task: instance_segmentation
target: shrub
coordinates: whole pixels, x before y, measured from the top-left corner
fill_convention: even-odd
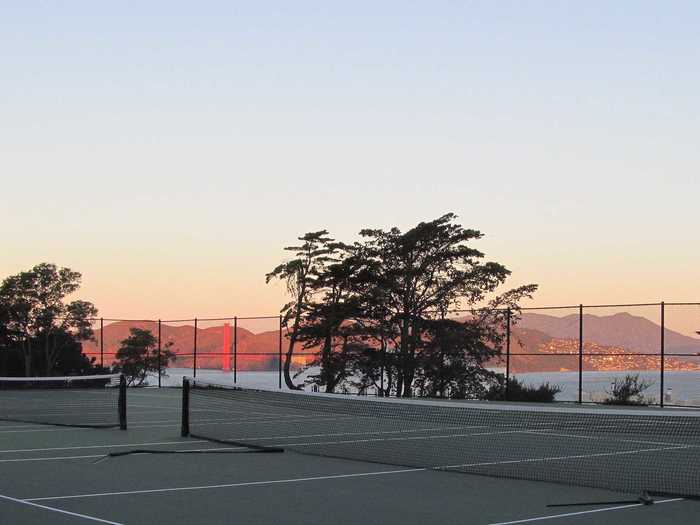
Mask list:
[[[508,401],[531,402],[554,402],[556,394],[562,391],[561,387],[557,385],[553,385],[546,381],[538,386],[525,384],[521,382],[516,378],[510,378],[508,381]],[[485,399],[492,400],[505,400],[505,381],[503,380],[497,385],[491,388],[486,394]]]
[[[629,374],[622,378],[615,378],[609,390],[605,390],[608,395],[603,404],[618,405],[648,405],[653,401],[642,394],[655,383],[649,380],[640,379],[639,374]]]

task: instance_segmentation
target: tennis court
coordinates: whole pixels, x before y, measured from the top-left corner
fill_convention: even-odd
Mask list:
[[[284,412],[292,421],[279,422],[279,413],[257,400],[258,409],[265,413],[232,413],[235,421],[218,421],[227,417],[225,399],[214,405],[191,392],[190,433],[215,433],[215,437],[244,439],[244,444],[285,449],[280,453],[191,437],[182,437],[182,393],[180,389],[128,389],[128,429],[62,427],[5,421],[0,423],[0,523],[112,523],[135,524],[174,523],[308,523],[338,524],[367,522],[398,523],[494,524],[517,523],[691,523],[698,517],[700,502],[676,497],[656,497],[653,505],[630,503],[561,507],[547,505],[635,500],[639,494],[554,483],[508,478],[453,471],[438,471],[421,465],[428,460],[419,458],[411,467],[403,457],[379,457],[414,436],[418,423],[410,417],[402,417],[400,430],[410,432],[397,440],[395,422],[372,430],[359,425],[357,418],[346,412],[329,427],[319,423],[319,414],[314,412],[311,422],[302,420],[307,411],[289,406]],[[505,461],[518,461],[512,446],[523,442],[505,431],[494,435],[492,428],[487,437],[468,436],[410,440],[412,451],[421,450],[412,444],[418,442],[432,450],[450,449],[447,443],[474,441]],[[612,459],[626,456],[642,468],[645,462],[657,465],[673,461],[670,451],[638,452],[628,442],[613,451]],[[551,427],[540,427],[526,438],[569,447],[581,441],[578,437],[546,436]],[[680,454],[687,458],[696,453],[686,435],[675,433]],[[354,456],[365,450],[364,460],[318,456],[347,456],[349,446]],[[352,438],[335,436],[330,433],[354,434]],[[570,458],[569,465],[580,465],[579,459]],[[108,452],[127,454],[108,457]],[[607,466],[609,458],[596,464]],[[430,436],[444,435],[430,430]]]

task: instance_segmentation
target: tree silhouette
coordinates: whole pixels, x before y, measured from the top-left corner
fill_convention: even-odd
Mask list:
[[[485,395],[487,382],[497,380],[484,366],[489,359],[499,355],[504,337],[503,323],[508,310],[517,319],[519,301],[534,294],[537,285],[524,285],[491,298],[511,273],[503,266],[494,262],[483,262],[483,254],[469,245],[482,237],[482,233],[456,225],[456,215],[447,214],[435,220],[421,223],[404,233],[395,227],[387,231],[365,229],[360,232],[362,240],[351,245],[332,241],[325,230],[304,235],[304,245],[286,249],[296,251],[297,258],[278,267],[266,277],[286,278],[293,301],[284,306],[285,318],[294,318],[285,368],[286,384],[293,389],[288,370],[295,342],[320,350],[311,365],[321,369],[307,381],[324,386],[329,393],[347,381],[361,389],[374,385],[384,394],[410,397],[416,389],[426,395],[468,397]],[[469,314],[459,322],[447,318],[450,310],[468,308]],[[486,309],[475,308],[491,297]]]
[[[292,359],[302,318],[309,306],[309,299],[314,287],[315,282],[335,250],[334,240],[329,238],[326,229],[315,232],[310,232],[299,238],[301,245],[283,248],[287,251],[294,252],[295,258],[279,265],[265,277],[267,283],[274,279],[280,279],[286,283],[287,290],[292,300],[283,306],[281,310],[284,325],[288,327],[291,320],[292,325],[288,332],[288,347],[285,354],[284,367],[284,377],[287,387],[291,389],[299,389],[293,382],[290,373]]]
[[[175,354],[171,349],[173,342],[166,343],[159,356],[157,345],[158,340],[149,329],[131,328],[129,337],[121,341],[120,347],[117,352],[114,370],[123,373],[129,386],[141,386],[150,374],[159,373],[165,377],[165,368],[169,362],[175,359]],[[166,364],[159,367],[159,363]]]
[[[20,347],[24,362],[24,372],[27,377],[34,371],[32,362],[35,351],[41,351],[45,375],[52,375],[59,355],[72,342],[78,342],[92,339],[93,333],[89,319],[97,315],[97,310],[93,304],[86,301],[76,300],[69,303],[65,302],[66,297],[80,289],[81,274],[68,268],[58,268],[55,264],[42,263],[29,270],[6,278],[0,286],[0,304],[6,318],[6,332],[13,334],[13,339]]]

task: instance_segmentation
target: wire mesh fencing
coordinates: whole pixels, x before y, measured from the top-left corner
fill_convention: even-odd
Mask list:
[[[516,311],[504,310],[493,316],[499,341],[498,350],[482,365],[505,378],[504,400],[514,400],[508,387],[513,379],[524,385],[540,385],[544,383],[557,387],[555,401],[593,403],[614,401],[618,386],[633,378],[642,389],[640,396],[647,404],[700,406],[700,303],[661,303],[598,305],[573,305],[558,307],[527,307]],[[290,337],[292,330],[279,315],[157,320],[102,318],[91,319],[92,337],[82,342],[82,353],[92,366],[108,372],[120,364],[124,347],[134,335],[150,334],[152,358],[151,369],[141,384],[151,386],[178,386],[186,375],[219,383],[266,388],[314,387],[320,367],[320,347],[297,341],[293,344]],[[381,343],[376,334],[364,334],[356,330],[354,335],[375,353],[371,380],[360,381],[350,376],[335,391],[385,395],[395,387],[396,378],[392,371],[402,350],[400,346]],[[23,351],[18,347],[0,348],[0,367],[4,373],[20,368]],[[461,323],[473,322],[483,311],[450,311],[445,318]],[[416,386],[415,394],[424,393],[423,386]]]

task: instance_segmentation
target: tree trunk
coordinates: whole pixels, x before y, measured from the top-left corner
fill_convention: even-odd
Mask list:
[[[300,389],[293,382],[291,376],[291,364],[295,339],[293,336],[290,336],[290,344],[288,349],[285,355],[285,359],[283,368],[283,372],[285,383],[289,389]]]
[[[45,335],[45,343],[44,347],[45,359],[45,374],[48,378],[51,374],[53,366],[52,361],[52,353],[50,349],[50,333],[47,331]]]
[[[326,388],[326,393],[333,393],[335,386],[333,374],[331,367],[331,359],[332,343],[331,336],[327,335],[324,341],[324,345],[322,349],[321,360],[321,368],[320,377],[322,384],[325,384]]]
[[[396,381],[396,397],[400,397],[402,396],[403,386],[403,374],[401,369],[400,366],[397,370]]]
[[[300,390],[301,386],[295,385],[291,377],[291,365],[294,348],[296,341],[296,336],[299,324],[300,324],[300,315],[296,314],[292,332],[289,336],[289,345],[286,354],[283,368],[285,384],[290,390]]]
[[[401,346],[401,385],[397,384],[397,397],[412,397],[412,389],[413,373],[411,361],[411,341],[409,317],[405,311],[402,325]]]
[[[298,300],[296,306],[295,316],[292,333],[289,336],[290,341],[288,349],[286,353],[283,369],[285,382],[288,388],[292,390],[301,390],[301,385],[298,386],[293,383],[290,371],[293,353],[296,340],[296,337],[301,320],[301,315],[306,287],[304,283],[299,291]]]
[[[32,370],[32,351],[31,342],[25,339],[22,344],[23,348],[24,359],[25,373],[25,377],[30,377]]]

